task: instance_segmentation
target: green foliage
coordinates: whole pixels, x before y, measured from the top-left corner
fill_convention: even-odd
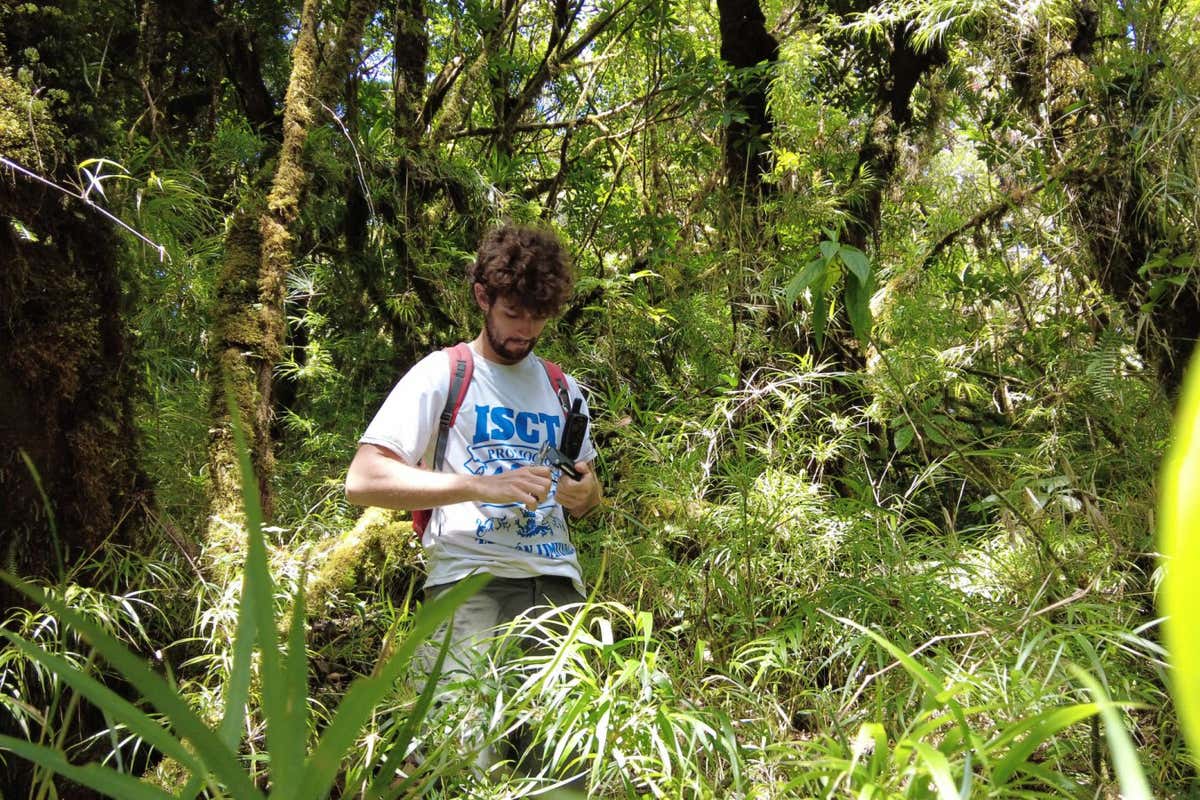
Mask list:
[[[359,729],[407,666],[417,646],[453,613],[454,608],[486,581],[485,575],[464,581],[438,602],[426,604],[414,619],[410,634],[382,657],[374,674],[354,681],[309,753],[306,743],[308,737],[307,662],[304,634],[304,589],[294,598],[286,651],[280,651],[273,593],[255,479],[232,405],[240,453],[247,526],[247,564],[241,590],[230,675],[224,691],[224,710],[218,726],[207,725],[179,696],[177,687],[149,668],[109,632],[61,600],[7,574],[0,575],[82,637],[170,723],[170,729],[90,677],[86,671],[9,632],[5,634],[27,659],[48,670],[115,720],[184,767],[191,776],[185,794],[208,787],[236,798],[263,797],[237,759],[254,672],[261,686],[271,795],[290,798],[322,797],[329,793],[345,755],[355,749]],[[172,796],[121,771],[93,764],[73,766],[58,747],[0,735],[0,747],[112,797],[152,798]],[[371,795],[387,796],[381,783]]]
[[[827,237],[819,245],[820,255],[807,263],[785,287],[785,300],[789,306],[793,305],[801,293],[807,290],[811,295],[813,331],[819,347],[824,338],[830,309],[830,300],[827,295],[836,284],[843,273],[847,274],[844,291],[845,306],[854,332],[864,346],[869,342],[871,326],[870,298],[872,293],[872,279],[870,263],[865,253],[854,246],[839,244],[837,232],[825,230]]]
[[[1200,608],[1194,588],[1196,580],[1200,579],[1200,538],[1197,534],[1197,502],[1200,495],[1197,485],[1200,474],[1200,373],[1194,360],[1187,385],[1181,399],[1175,427],[1175,440],[1164,463],[1159,511],[1159,542],[1166,564],[1166,574],[1160,592],[1160,605],[1166,618],[1166,641],[1172,656],[1172,691],[1177,701],[1183,730],[1191,746],[1193,762],[1200,762],[1196,755],[1200,750],[1200,696],[1194,676],[1200,673],[1200,643],[1193,634]]]
[[[525,656],[503,671],[501,680],[516,681],[504,716],[523,720],[533,728],[532,747],[540,749],[548,773],[584,774],[590,793],[632,796],[716,796],[722,785],[737,793],[743,792],[741,769],[742,754],[728,716],[696,705],[683,694],[672,677],[679,669],[655,635],[651,615],[614,604],[587,605],[580,610],[565,633],[556,630],[553,611],[531,619],[512,632],[512,636],[533,636],[549,644],[544,653]],[[705,771],[695,770],[697,763],[705,763]]]
[[[722,180],[723,127],[742,112],[729,108],[713,8],[695,2],[590,6],[572,26],[553,35],[563,44],[616,13],[585,47],[560,60],[551,33],[558,22],[550,6],[524,6],[510,20],[489,3],[428,4],[427,119],[397,118],[396,23],[421,20],[374,19],[358,70],[305,144],[312,177],[295,234],[283,357],[273,366],[278,497],[270,538],[244,564],[236,553],[218,566],[234,577],[166,581],[170,622],[141,634],[120,601],[134,585],[46,593],[172,669],[169,682],[218,744],[180,754],[174,726],[163,740],[160,712],[131,701],[159,730],[101,690],[126,681],[57,615],[12,616],[9,715],[29,742],[62,746],[72,759],[129,759],[128,736],[228,785],[278,778],[272,763],[310,761],[335,792],[518,796],[547,788],[556,774],[588,774],[589,788],[606,795],[679,797],[1100,797],[1186,795],[1195,779],[1177,728],[1193,729],[1196,701],[1180,698],[1181,719],[1165,689],[1173,674],[1190,675],[1186,555],[1155,574],[1147,521],[1154,513],[1154,476],[1168,442],[1167,391],[1157,378],[1193,334],[1198,170],[1195,4],[876,2],[862,14],[841,5],[764,3],[768,27],[780,40],[770,77],[773,165],[766,192],[753,208],[730,196]],[[401,680],[384,688],[371,675],[378,651],[420,638],[411,606],[420,562],[394,543],[403,522],[357,528],[340,486],[357,437],[401,371],[428,349],[475,334],[478,319],[463,284],[479,231],[503,218],[552,224],[577,255],[577,300],[538,348],[573,371],[588,387],[608,504],[573,530],[589,580],[604,600],[583,610],[566,635],[535,619],[526,628],[553,643],[488,674],[466,694],[480,703],[435,708],[432,696]],[[274,155],[271,129],[245,117],[244,76],[193,62],[152,95],[165,109],[195,76],[221,76],[206,90],[207,122],[139,118],[146,99],[137,82],[93,81],[110,7],[72,40],[70,21],[46,5],[8,14],[4,36],[26,42],[5,93],[0,133],[28,159],[36,150],[25,123],[76,101],[92,109],[99,94],[137,109],[102,122],[120,130],[123,152],[88,153],[109,208],[165,245],[170,260],[131,244],[123,258],[142,394],[134,399],[158,504],[185,546],[204,528],[212,316],[232,208],[254,198]],[[195,51],[219,53],[239,35],[264,62],[260,77],[278,102],[286,85],[289,8],[263,1],[231,11]],[[471,775],[471,751],[525,725],[549,767],[533,776]],[[66,747],[61,722],[73,697],[84,696],[115,720],[86,746]],[[54,78],[79,69],[54,56],[64,41],[80,40],[94,97]],[[946,63],[917,76],[911,96],[897,97],[910,58],[944,50]],[[1160,574],[1169,611],[1164,649],[1152,614]],[[29,18],[54,17],[53,35],[36,47]],[[1188,547],[1179,520],[1164,552]],[[338,30],[339,9],[325,8],[325,36]],[[303,791],[299,768],[276,791]],[[192,636],[175,605],[193,603]],[[177,59],[183,28],[165,27]],[[69,769],[59,756],[40,752],[47,768]],[[890,117],[901,102],[913,113],[903,125]]]

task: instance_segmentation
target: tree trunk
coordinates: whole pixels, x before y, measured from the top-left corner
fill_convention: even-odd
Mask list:
[[[763,189],[762,179],[772,168],[770,137],[773,127],[767,104],[767,94],[774,66],[779,58],[779,44],[766,29],[764,15],[757,0],[718,0],[721,58],[737,72],[726,81],[726,102],[733,115],[726,128],[725,145],[725,166],[728,184],[747,200]]]
[[[132,398],[136,395],[137,369],[129,350],[118,265],[120,248],[111,225],[79,201],[66,201],[58,191],[0,167],[0,374],[0,487],[4,509],[0,525],[0,567],[26,577],[59,578],[71,566],[109,544],[130,542],[151,498],[148,480],[140,470]],[[47,177],[61,179],[76,155],[62,150],[65,141],[84,142],[88,148],[97,146],[86,131],[63,131],[24,86],[8,77],[9,64],[0,50],[0,120],[21,120],[20,125],[0,125],[0,152],[11,161],[37,169],[41,161]],[[0,611],[24,600],[5,585],[0,585]]]
[[[729,203],[724,226],[730,250],[741,254],[728,267],[728,296],[733,354],[738,364],[738,383],[756,367],[755,349],[745,339],[753,324],[751,317],[752,299],[748,285],[757,271],[753,262],[754,254],[771,245],[764,242],[768,234],[759,215],[759,203],[766,187],[762,180],[772,169],[771,133],[773,126],[767,103],[767,92],[779,52],[778,43],[765,28],[765,17],[757,0],[718,0],[720,42],[720,55],[733,71],[725,81],[725,96],[730,120],[725,129],[724,166]]]
[[[890,47],[879,56],[881,62],[874,100],[874,116],[863,136],[847,194],[850,199],[845,208],[847,222],[843,242],[869,254],[874,248],[880,234],[883,198],[897,168],[902,138],[913,123],[912,94],[921,80],[947,61],[948,55],[939,44],[919,49],[912,39],[912,29],[906,22],[893,26]],[[865,351],[850,330],[844,306],[839,302],[829,320],[823,355],[833,359],[833,369],[854,373],[865,365]]]
[[[290,229],[299,215],[301,201],[312,178],[303,160],[303,143],[356,62],[365,24],[375,5],[371,0],[352,0],[324,69],[318,70],[318,0],[305,0],[292,56],[292,66],[283,114],[283,134],[265,207],[247,203],[239,211],[227,237],[224,267],[218,285],[219,304],[215,322],[215,359],[218,366],[211,403],[213,423],[209,449],[212,487],[210,524],[206,539],[217,550],[239,551],[238,524],[241,492],[226,393],[238,403],[239,415],[250,447],[265,516],[273,512],[271,422],[275,413],[271,374],[281,356],[286,334],[285,299],[286,277],[293,264],[293,236]]]

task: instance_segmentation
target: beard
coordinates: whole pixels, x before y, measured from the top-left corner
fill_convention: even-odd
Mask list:
[[[538,336],[531,339],[511,338],[501,339],[492,322],[492,316],[489,312],[485,317],[485,334],[492,349],[497,355],[511,363],[519,362],[531,353],[538,340]]]

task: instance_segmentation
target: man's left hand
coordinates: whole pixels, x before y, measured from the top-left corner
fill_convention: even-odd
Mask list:
[[[560,474],[557,489],[557,501],[574,517],[580,517],[586,514],[601,501],[601,487],[590,462],[576,462],[574,466],[581,476],[578,482],[564,473]]]

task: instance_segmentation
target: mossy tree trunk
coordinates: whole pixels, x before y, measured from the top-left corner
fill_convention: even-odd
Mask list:
[[[235,399],[255,469],[265,514],[269,517],[274,507],[271,486],[274,463],[270,426],[274,415],[273,371],[282,354],[287,331],[284,305],[287,276],[293,265],[293,227],[312,176],[302,157],[306,138],[357,63],[365,23],[376,6],[372,0],[351,1],[324,66],[319,63],[318,28],[320,2],[305,0],[292,56],[292,68],[284,104],[283,132],[265,204],[248,197],[239,209],[227,237],[224,264],[217,291],[220,298],[215,321],[215,379],[210,407],[213,421],[209,447],[211,483],[210,523],[206,539],[215,552],[240,550],[241,540],[237,534],[242,492],[226,397]]]
[[[147,478],[140,469],[133,406],[138,376],[123,313],[126,304],[120,269],[121,244],[111,224],[79,201],[12,169],[0,168],[0,498],[0,567],[27,577],[56,578],[78,561],[113,543],[133,543],[152,498]],[[42,18],[27,10],[24,17],[0,11],[8,52],[0,44],[0,155],[60,185],[74,176],[74,164],[106,146],[103,129],[68,102],[38,98],[28,78],[44,63],[54,68],[63,92],[84,90],[69,83],[86,35],[59,17]],[[0,585],[0,612],[24,599]],[[26,78],[12,77],[19,69]]]

